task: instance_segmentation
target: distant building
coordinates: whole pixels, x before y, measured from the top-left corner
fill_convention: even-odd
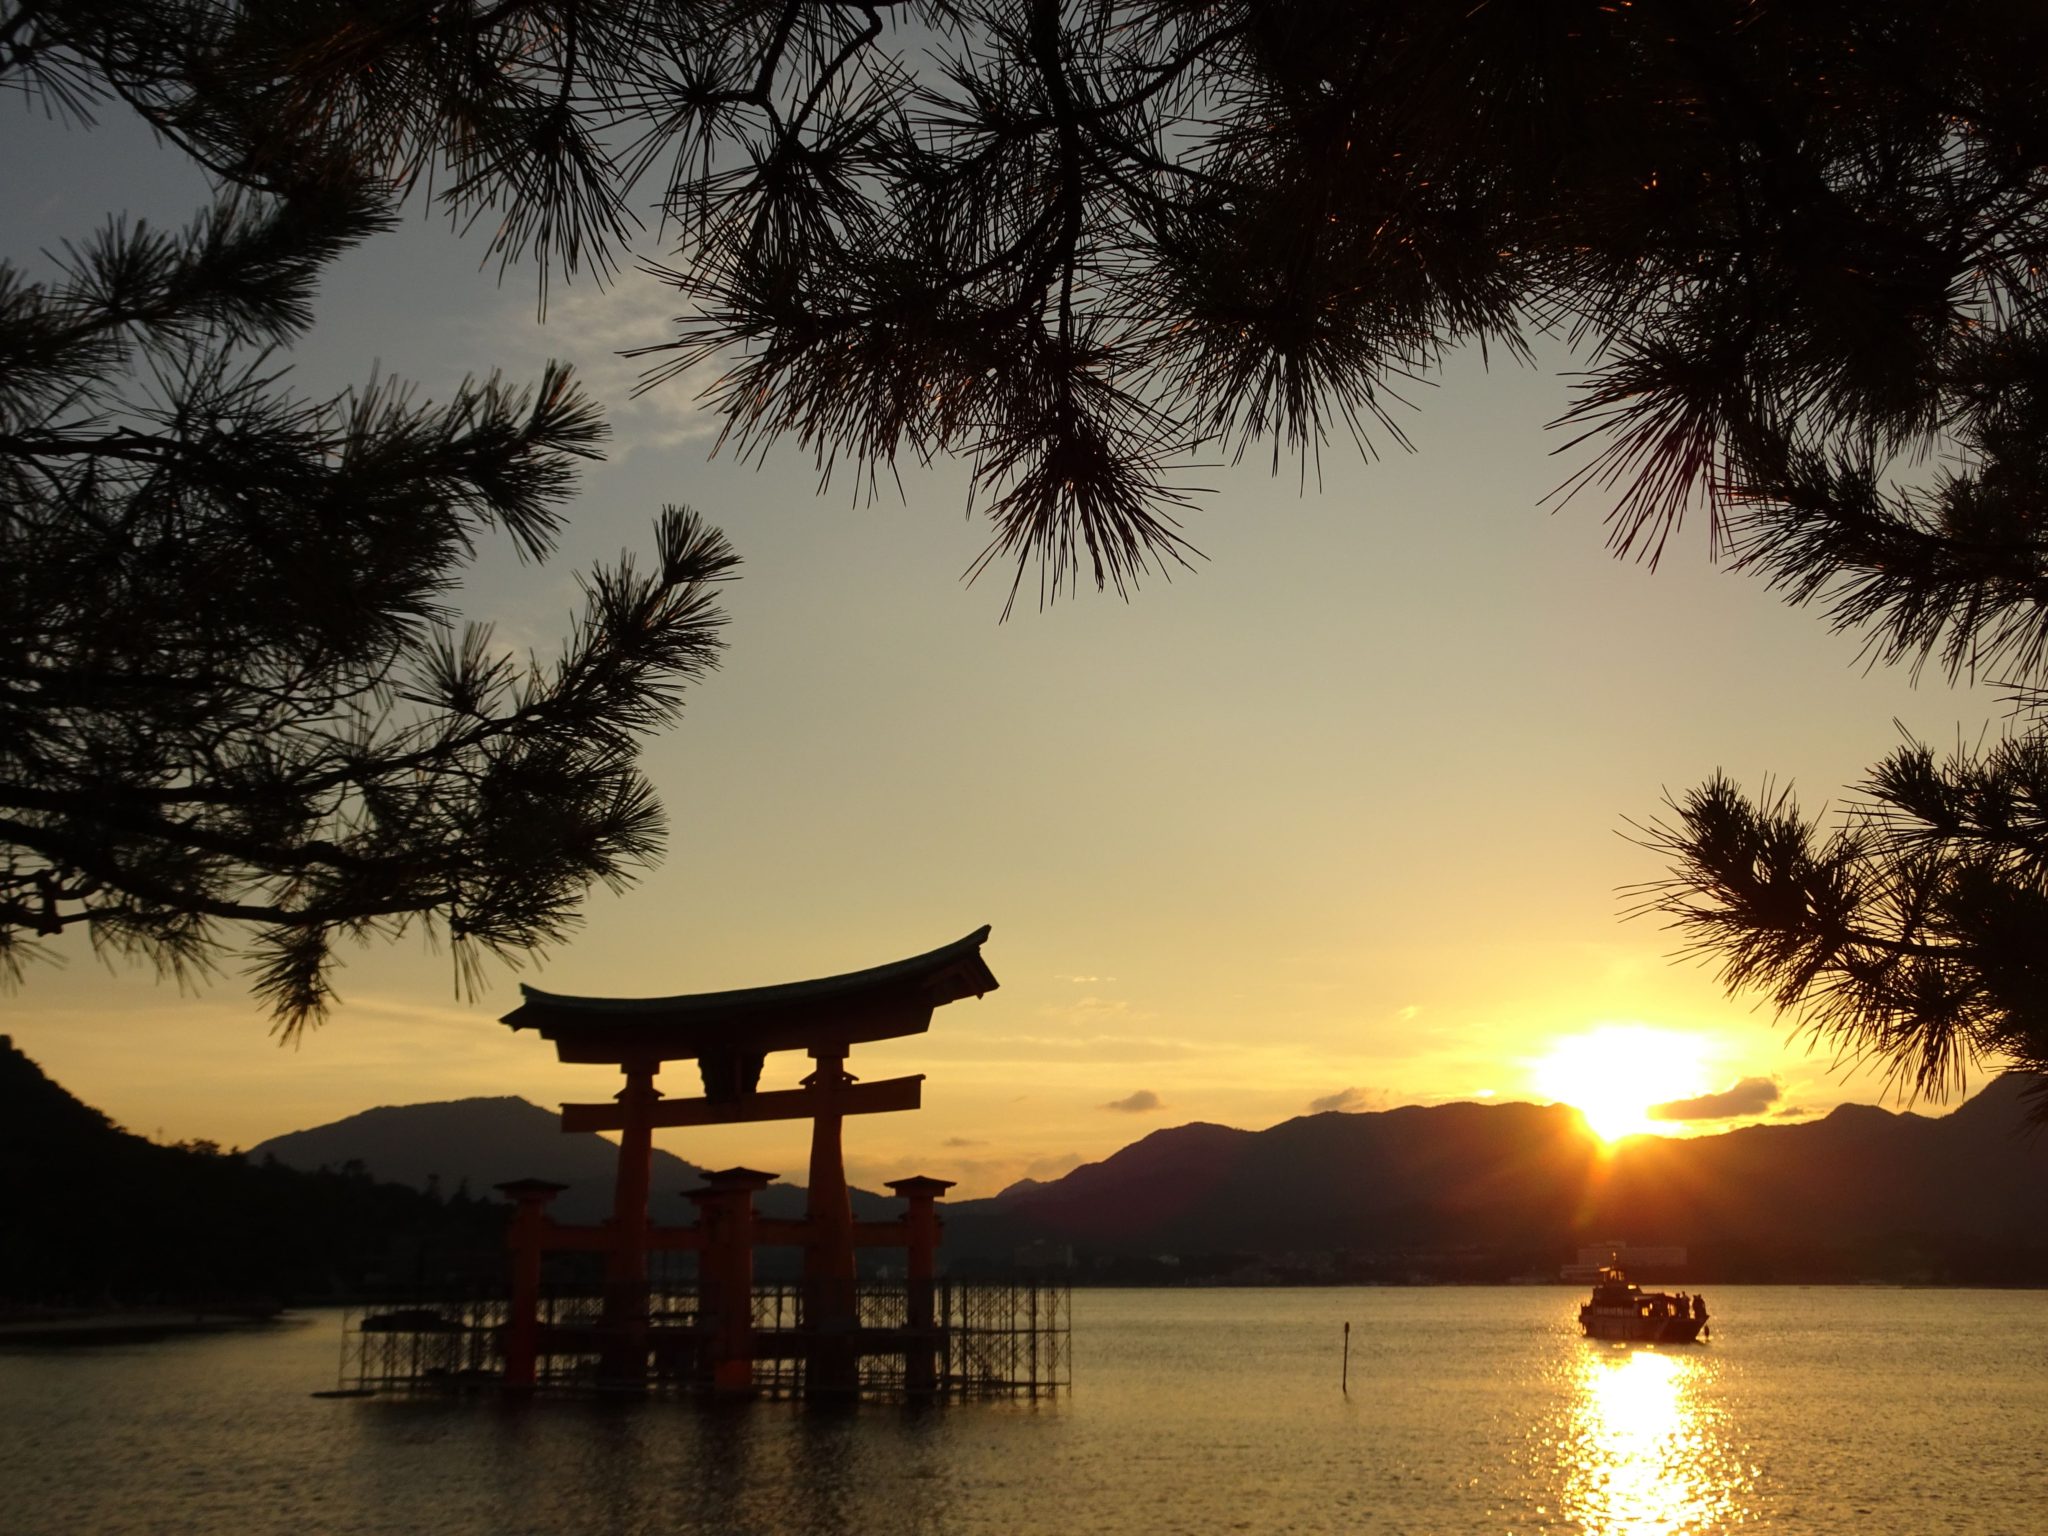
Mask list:
[[[1044,1239],[1037,1239],[1014,1248],[1012,1258],[1014,1266],[1023,1272],[1070,1271],[1074,1268],[1074,1253],[1071,1245],[1061,1244]]]
[[[1687,1250],[1681,1245],[1630,1245],[1619,1238],[1579,1248],[1576,1262],[1560,1267],[1561,1280],[1590,1282],[1597,1279],[1601,1268],[1618,1267],[1633,1276],[1648,1278],[1684,1269],[1687,1263]]]

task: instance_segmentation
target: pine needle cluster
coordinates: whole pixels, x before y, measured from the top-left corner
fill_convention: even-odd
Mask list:
[[[585,578],[585,615],[557,658],[522,657],[450,611],[453,590],[481,539],[503,537],[534,559],[549,553],[581,464],[599,454],[607,428],[565,368],[550,367],[533,387],[471,379],[438,404],[386,379],[326,400],[295,395],[276,359],[311,323],[315,285],[327,261],[390,224],[391,186],[316,155],[268,189],[236,188],[182,232],[121,220],[61,253],[57,275],[39,283],[0,263],[0,982],[56,935],[82,927],[96,947],[182,978],[239,963],[287,1036],[328,1013],[338,947],[424,926],[449,943],[464,985],[487,955],[513,963],[567,933],[591,884],[621,885],[660,853],[665,818],[637,762],[644,740],[676,718],[684,687],[716,663],[722,619],[714,594],[736,563],[722,536],[682,508],[661,513],[652,565],[626,558]],[[0,28],[0,77],[82,101],[96,76],[39,52],[32,6]]]

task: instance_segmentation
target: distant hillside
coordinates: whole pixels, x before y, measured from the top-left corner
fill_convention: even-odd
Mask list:
[[[1843,1104],[1822,1120],[1798,1125],[1758,1126],[1684,1142],[1642,1137],[1625,1145],[1607,1178],[1592,1189],[1592,1220],[1624,1224],[1652,1240],[1686,1240],[1744,1257],[1744,1268],[1771,1274],[1777,1257],[1852,1251],[1868,1255],[1890,1249],[1945,1253],[1952,1264],[1994,1260],[2004,1250],[2021,1249],[2038,1256],[2048,1235],[2048,1135],[2028,1119],[2030,1077],[2008,1072],[1947,1115],[1932,1117]]]
[[[1085,1277],[1169,1279],[1265,1272],[1310,1278],[1498,1280],[1553,1271],[1581,1243],[1610,1238],[1687,1246],[1692,1281],[1896,1279],[1975,1283],[2048,1283],[2048,1137],[2026,1121],[2028,1078],[2011,1073],[1939,1118],[1847,1104],[1815,1123],[1760,1126],[1695,1139],[1634,1138],[1609,1151],[1563,1106],[1459,1104],[1305,1116],[1257,1133],[1201,1123],[1160,1131],[1062,1178],[948,1206],[946,1251],[953,1264],[1004,1263],[1021,1247],[1042,1241],[1081,1252]],[[206,1302],[313,1298],[453,1280],[502,1279],[504,1213],[490,1186],[529,1175],[569,1184],[556,1209],[565,1220],[599,1220],[609,1213],[616,1148],[596,1135],[563,1135],[553,1112],[511,1097],[381,1108],[267,1142],[242,1159],[146,1142],[71,1096],[0,1035],[0,1184],[9,1194],[0,1252],[0,1302]],[[681,1191],[701,1181],[691,1164],[656,1152],[657,1219],[689,1220]],[[763,1203],[777,1215],[800,1212],[803,1191],[782,1184]],[[896,1200],[857,1192],[861,1216],[893,1216]]]
[[[1550,1271],[1580,1243],[1612,1238],[1687,1246],[1701,1278],[1865,1278],[2048,1282],[2048,1137],[2029,1128],[2023,1096],[2031,1079],[2008,1073],[1951,1114],[1936,1118],[1847,1105],[1817,1123],[1755,1127],[1692,1139],[1634,1138],[1607,1152],[1568,1107],[1473,1103],[1306,1116],[1256,1133],[1198,1124],[1158,1132],[1066,1177],[951,1207],[948,1237],[962,1257],[996,1258],[1021,1243],[1042,1239],[1104,1257],[1210,1256],[1216,1269],[1243,1257],[1341,1253],[1352,1277],[1503,1278]]]
[[[200,1149],[161,1146],[124,1131],[53,1082],[5,1036],[0,1036],[0,1189],[5,1189],[4,1241],[0,1241],[0,1303],[235,1305],[310,1299],[469,1274],[476,1262],[502,1268],[503,1208],[478,1202],[443,1204],[408,1188],[335,1172],[319,1176],[252,1163]]]
[[[307,1171],[358,1163],[375,1177],[447,1195],[464,1186],[474,1195],[491,1195],[496,1184],[530,1176],[569,1185],[550,1207],[556,1219],[575,1222],[601,1221],[611,1215],[617,1163],[617,1145],[594,1133],[563,1133],[557,1113],[516,1097],[481,1097],[371,1109],[327,1124],[273,1138],[250,1150],[252,1161],[270,1157],[287,1166]],[[686,1224],[694,1220],[694,1207],[683,1191],[703,1187],[702,1169],[658,1148],[653,1153],[652,1214],[659,1223]],[[801,1187],[779,1182],[760,1196],[760,1209],[779,1218],[801,1216],[805,1198]],[[880,1218],[896,1215],[901,1203],[890,1197],[855,1190],[853,1200],[857,1217]]]

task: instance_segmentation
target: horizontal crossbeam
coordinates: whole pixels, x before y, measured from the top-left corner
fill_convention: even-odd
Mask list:
[[[697,1097],[656,1101],[646,1122],[652,1128],[699,1127],[814,1117],[822,1113],[859,1114],[919,1109],[923,1074],[913,1076],[824,1087],[757,1092],[726,1101]],[[624,1105],[613,1103],[564,1103],[561,1120],[563,1132],[625,1130],[627,1121]]]
[[[613,1224],[583,1225],[549,1222],[543,1229],[542,1248],[547,1251],[582,1251],[609,1252],[618,1245],[618,1232]],[[807,1246],[815,1239],[812,1224],[806,1220],[757,1217],[752,1224],[752,1238],[754,1247]],[[855,1221],[852,1238],[857,1247],[906,1247],[911,1237],[908,1223],[901,1220]],[[645,1237],[648,1249],[660,1251],[696,1251],[704,1247],[704,1233],[699,1226],[670,1226],[650,1223]]]

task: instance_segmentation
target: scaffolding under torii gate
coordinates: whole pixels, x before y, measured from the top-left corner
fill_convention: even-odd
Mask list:
[[[919,1108],[921,1075],[861,1083],[845,1067],[852,1045],[924,1033],[936,1008],[998,986],[980,953],[986,926],[951,945],[848,975],[733,991],[644,999],[567,996],[522,986],[523,1001],[502,1022],[541,1034],[564,1062],[616,1064],[626,1080],[614,1103],[563,1105],[563,1131],[616,1131],[621,1135],[612,1218],[597,1226],[553,1222],[546,1207],[560,1186],[533,1179],[500,1186],[517,1203],[509,1239],[514,1269],[510,1297],[488,1327],[449,1318],[455,1331],[487,1333],[499,1380],[515,1392],[562,1378],[561,1361],[594,1362],[597,1385],[630,1388],[678,1380],[733,1392],[793,1383],[807,1395],[852,1395],[877,1378],[878,1358],[895,1361],[888,1379],[914,1395],[960,1383],[954,1347],[992,1331],[964,1286],[959,1298],[936,1280],[937,1204],[950,1182],[918,1176],[889,1182],[907,1208],[896,1221],[854,1221],[841,1148],[846,1116]],[[754,1198],[775,1176],[740,1167],[707,1176],[694,1226],[663,1228],[649,1220],[653,1130],[808,1118],[812,1123],[806,1206],[801,1220],[771,1220],[755,1213]],[[542,1294],[542,1258],[551,1249],[601,1254],[605,1281],[594,1314]],[[1033,1286],[1004,1328],[1047,1332],[1047,1358],[1064,1361],[1065,1309],[1048,1288]],[[903,1249],[906,1278],[899,1301],[881,1306],[857,1276],[856,1249],[878,1245]],[[697,1293],[650,1306],[649,1253],[681,1250],[697,1255]],[[754,1285],[753,1250],[770,1244],[801,1247],[804,1277],[795,1295]],[[759,1089],[764,1057],[788,1049],[808,1052],[814,1067],[796,1090]],[[667,1098],[654,1084],[665,1063],[696,1061],[703,1095]],[[396,1384],[388,1370],[369,1371],[373,1335],[416,1332],[401,1313],[363,1322],[365,1376]],[[1057,1384],[1034,1368],[1017,1389]],[[981,1388],[1003,1385],[977,1370]]]

